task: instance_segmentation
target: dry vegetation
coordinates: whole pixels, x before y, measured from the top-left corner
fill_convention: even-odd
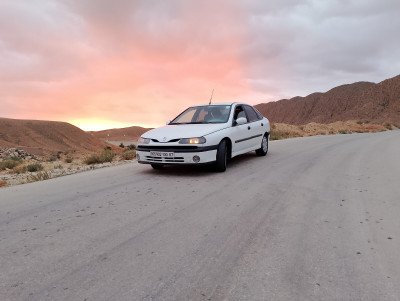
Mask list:
[[[123,149],[114,149],[107,147],[100,151],[92,153],[64,152],[60,151],[52,153],[45,157],[37,157],[37,159],[29,159],[25,160],[13,157],[0,159],[0,183],[0,187],[11,185],[21,184],[44,180],[88,170],[115,165],[123,164],[125,161],[135,159],[136,155],[135,146],[129,146]]]
[[[359,133],[378,132],[398,128],[397,126],[389,124],[381,125],[375,124],[371,124],[367,122],[355,121],[338,121],[333,123],[327,124],[321,124],[312,122],[305,125],[291,125],[280,123],[271,123],[271,140],[277,140],[289,138],[322,135],[347,134],[355,133]]]
[[[88,155],[84,160],[84,163],[90,165],[94,164],[98,164],[108,162],[112,162],[112,161],[116,155],[115,150],[114,152],[111,148],[107,148],[99,152]]]

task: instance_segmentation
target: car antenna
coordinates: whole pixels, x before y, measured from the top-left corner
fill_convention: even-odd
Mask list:
[[[212,91],[211,97],[209,103],[210,106],[212,100],[214,89]]]

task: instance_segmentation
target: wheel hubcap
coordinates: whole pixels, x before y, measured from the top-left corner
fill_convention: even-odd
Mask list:
[[[265,153],[268,149],[268,142],[267,137],[264,136],[262,142],[262,148]]]

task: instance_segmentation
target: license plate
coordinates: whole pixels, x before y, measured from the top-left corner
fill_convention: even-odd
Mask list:
[[[157,157],[170,158],[174,158],[174,152],[170,152],[154,151],[150,151],[150,155],[153,157]]]

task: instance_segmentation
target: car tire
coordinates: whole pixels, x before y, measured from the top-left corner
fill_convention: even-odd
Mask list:
[[[268,134],[265,134],[263,137],[260,148],[256,150],[256,154],[260,156],[265,156],[268,152]]]
[[[161,164],[151,164],[152,168],[156,170],[164,169],[162,168],[165,167]]]
[[[222,140],[218,146],[217,151],[216,159],[215,170],[218,172],[223,172],[226,170],[227,158],[227,148],[226,141],[224,140]]]

